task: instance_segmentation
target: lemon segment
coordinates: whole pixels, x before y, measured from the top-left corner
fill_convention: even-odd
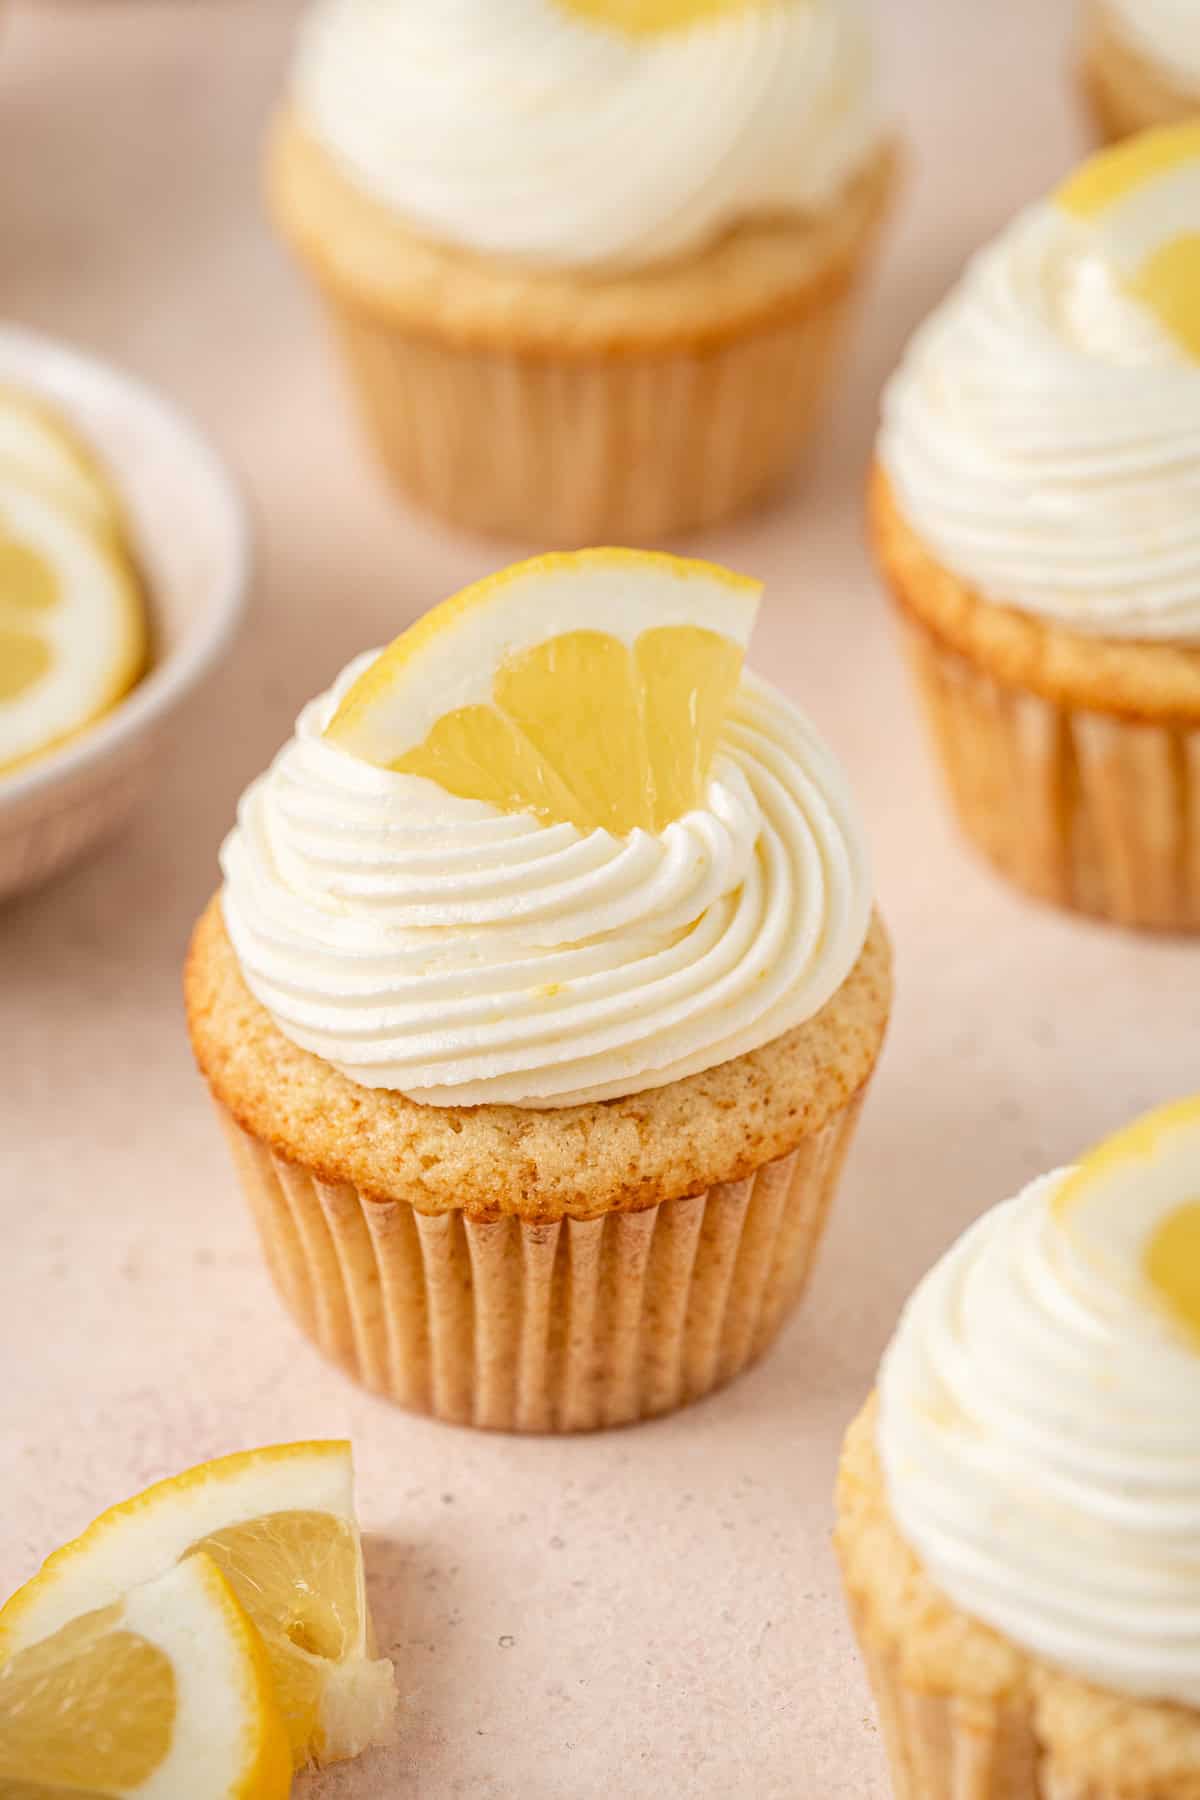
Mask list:
[[[711,565],[646,552],[598,550],[543,557],[502,572],[436,608],[374,660],[342,698],[325,732],[330,742],[365,761],[434,782],[451,795],[591,831],[659,830],[701,801],[723,719],[734,694],[761,591],[759,584]]]
[[[261,1641],[222,1575],[210,1560],[199,1556],[116,1602],[83,1615],[0,1665],[0,1792],[6,1800],[51,1800],[63,1794],[113,1800],[136,1794],[152,1800],[282,1800],[291,1789],[291,1757]]]
[[[117,502],[95,459],[67,424],[42,400],[0,385],[0,478],[17,480],[41,493],[46,499],[73,512],[83,524],[119,537],[121,530],[121,513]]]
[[[564,11],[586,22],[636,37],[655,36],[674,31],[680,31],[727,16],[779,4],[779,0],[557,0]]]
[[[1053,1211],[1070,1238],[1092,1264],[1126,1288],[1142,1294],[1194,1350],[1200,1351],[1200,1096],[1162,1107],[1135,1122],[1087,1154],[1060,1186]]]
[[[373,1656],[359,1536],[354,1514],[350,1446],[336,1442],[277,1446],[224,1458],[168,1480],[103,1514],[80,1538],[58,1550],[0,1612],[0,1657],[24,1651],[70,1622],[177,1565],[215,1566],[251,1619],[269,1667],[295,1766],[347,1758],[389,1735],[395,1698],[392,1664]]]

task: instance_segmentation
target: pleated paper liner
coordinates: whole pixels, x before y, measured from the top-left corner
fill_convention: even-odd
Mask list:
[[[722,1386],[765,1351],[805,1288],[861,1102],[860,1096],[790,1154],[742,1180],[636,1212],[613,1211],[595,1219],[534,1222],[511,1216],[484,1220],[456,1211],[427,1216],[401,1200],[370,1200],[350,1184],[329,1184],[275,1154],[218,1105],[277,1290],[298,1323],[321,1350],[367,1386],[408,1408],[452,1422],[508,1431],[571,1432],[621,1425],[668,1412]]]
[[[1190,91],[1124,39],[1112,23],[1102,0],[1093,0],[1086,17],[1079,73],[1081,92],[1101,142],[1115,142],[1138,131],[1184,121],[1200,111],[1200,91]]]
[[[1007,687],[910,619],[903,626],[906,650],[959,823],[966,834],[1003,875],[1037,898],[1124,925],[1183,931],[1200,930],[1200,725],[1154,724],[1055,704],[1028,690]]]
[[[472,350],[411,336],[332,293],[325,296],[367,432],[384,467],[400,489],[443,518],[466,528],[555,544],[642,542],[705,526],[754,502],[797,465],[819,424],[851,295],[848,273],[789,321],[748,332],[712,349],[589,360]]]

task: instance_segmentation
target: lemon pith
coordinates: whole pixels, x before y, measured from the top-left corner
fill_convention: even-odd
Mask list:
[[[601,550],[543,557],[501,572],[435,608],[379,656],[344,695],[325,732],[329,740],[365,760],[434,782],[449,793],[511,812],[528,811],[546,823],[569,822],[582,830],[659,830],[701,801],[720,729],[738,681],[760,591],[759,584],[713,566],[649,553]]]

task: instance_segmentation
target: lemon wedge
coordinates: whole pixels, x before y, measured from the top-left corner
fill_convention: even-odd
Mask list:
[[[350,1445],[339,1441],[276,1446],[220,1458],[169,1479],[102,1514],[80,1537],[58,1550],[0,1612],[0,1658],[24,1652],[82,1616],[110,1605],[129,1590],[200,1552],[215,1563],[262,1636],[296,1767],[350,1758],[389,1735],[395,1699],[392,1664],[374,1657],[355,1507]]]
[[[111,1604],[86,1613],[0,1665],[0,1794],[7,1800],[107,1800],[136,1794],[146,1800],[282,1800],[290,1791],[292,1770],[287,1738],[261,1640],[214,1562],[198,1555]]]
[[[147,655],[145,615],[136,578],[116,539],[57,498],[0,466],[0,773],[71,737],[111,709],[138,679]]]
[[[367,762],[432,781],[451,794],[511,812],[530,811],[545,823],[569,822],[586,831],[601,827],[621,836],[639,827],[656,831],[700,803],[719,733],[738,681],[762,585],[711,564],[632,550],[599,549],[540,557],[494,574],[434,608],[386,649],[345,692],[325,732],[331,742]]]
[[[83,523],[119,536],[122,529],[121,509],[95,458],[66,423],[40,399],[0,385],[0,477],[17,479],[74,512]]]
[[[729,15],[765,8],[771,0],[558,0],[564,11],[589,23],[614,30],[630,36],[654,36],[673,31],[679,31]]]
[[[1200,1099],[1200,1095],[1168,1105],[1144,1116],[1091,1151],[1067,1177],[1054,1198],[1054,1212],[1074,1244],[1112,1280],[1131,1290],[1137,1289],[1200,1351]]]

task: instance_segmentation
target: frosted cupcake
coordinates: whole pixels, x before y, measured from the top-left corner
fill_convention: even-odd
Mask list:
[[[301,37],[289,91],[273,132],[268,183],[273,214],[326,301],[369,434],[396,483],[447,519],[475,528],[564,543],[645,539],[706,524],[752,501],[793,466],[819,415],[849,302],[886,206],[894,159],[881,131],[871,52],[857,0],[444,0],[434,7],[409,0],[318,0]]]
[[[1200,15],[1193,0],[1091,0],[1086,9],[1080,73],[1084,94],[1101,137],[1115,140],[1149,128],[1179,122],[1200,114]]]
[[[633,1421],[697,1398],[732,1377],[767,1346],[802,1293],[887,1020],[891,976],[859,826],[840,769],[804,720],[769,684],[740,671],[758,585],[701,563],[601,550],[518,565],[436,609],[381,656],[362,657],[305,712],[273,768],[248,790],[222,858],[226,884],[197,927],[185,981],[193,1046],[228,1131],[277,1285],[306,1332],[369,1386],[445,1419],[507,1429],[562,1432]]]
[[[924,1800],[1191,1800],[1200,1790],[1200,1210],[1200,1100],[1152,1114],[1069,1170],[1045,1178],[984,1216],[917,1287],[881,1366],[878,1395],[848,1432],[839,1479],[837,1541],[849,1601],[876,1697],[896,1796]]]
[[[1002,872],[1034,895],[1126,924],[1195,930],[1200,923],[1200,273],[1194,225],[1200,214],[1200,125],[1141,137],[1090,162],[1051,199],[1030,209],[970,264],[962,281],[917,334],[885,395],[871,505],[876,552],[898,606],[914,675],[960,825]]]

